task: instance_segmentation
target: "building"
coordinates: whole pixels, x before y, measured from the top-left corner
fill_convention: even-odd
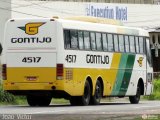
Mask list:
[[[105,3],[121,3],[136,4],[153,4],[157,2],[157,0],[61,0],[59,1],[72,2],[90,2]],[[57,1],[55,0],[38,0],[41,1]]]
[[[160,69],[160,63],[159,65],[160,61],[160,28],[157,28],[151,31],[150,32],[150,37],[151,51],[153,63],[153,66],[154,72],[158,72],[158,76],[159,75]]]
[[[2,41],[4,32],[5,22],[9,19],[11,18],[11,0],[8,0],[4,1],[0,1],[0,17],[1,15],[0,20],[0,44]]]

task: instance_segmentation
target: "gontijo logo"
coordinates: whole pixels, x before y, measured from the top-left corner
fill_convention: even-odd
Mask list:
[[[143,57],[139,57],[139,60],[136,61],[138,62],[140,67],[142,67]]]
[[[18,43],[23,44],[23,43],[25,44],[29,43],[27,44],[39,43],[43,43],[41,44],[46,43],[51,43],[52,41],[52,37],[50,36],[45,36],[43,32],[41,32],[41,37],[40,35],[34,36],[24,36],[24,35],[17,37],[12,37],[11,39],[11,43],[15,43],[13,44]],[[20,29],[24,31],[25,31],[26,34],[31,35],[36,35],[38,32],[39,31],[39,27],[43,25],[44,24],[46,23],[44,22],[33,22],[31,23],[27,23],[24,27],[20,26],[22,27],[17,27]]]
[[[24,30],[26,34],[30,35],[34,35],[38,33],[38,31],[39,27],[43,25],[44,24],[46,23],[44,22],[36,22],[34,23],[28,23],[23,27],[17,27],[20,28],[22,30]]]

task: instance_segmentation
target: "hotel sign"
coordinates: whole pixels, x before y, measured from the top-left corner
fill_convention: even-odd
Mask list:
[[[86,10],[86,15],[88,16],[101,17],[106,18],[119,20],[123,21],[127,21],[128,19],[128,8],[127,6],[117,5],[104,5],[106,4],[102,5],[88,4],[87,3]]]

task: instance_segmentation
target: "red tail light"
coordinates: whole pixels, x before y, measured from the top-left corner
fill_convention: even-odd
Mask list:
[[[57,78],[58,80],[62,80],[63,78],[63,64],[57,64],[56,75],[57,73]]]
[[[7,80],[7,66],[8,65],[4,64],[2,66],[2,78],[3,80]]]

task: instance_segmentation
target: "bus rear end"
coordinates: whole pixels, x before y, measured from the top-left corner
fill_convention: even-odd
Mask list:
[[[51,99],[51,95],[49,94],[52,89],[53,85],[56,80],[56,65],[57,67],[56,58],[57,54],[56,53],[57,49],[56,46],[56,34],[54,34],[56,31],[56,22],[52,19],[16,19],[14,20],[10,20],[6,23],[5,36],[4,43],[3,41],[4,49],[2,63],[3,63],[2,67],[3,85],[4,90],[5,90],[16,95],[26,95],[29,105],[33,106],[38,105],[49,105]]]

